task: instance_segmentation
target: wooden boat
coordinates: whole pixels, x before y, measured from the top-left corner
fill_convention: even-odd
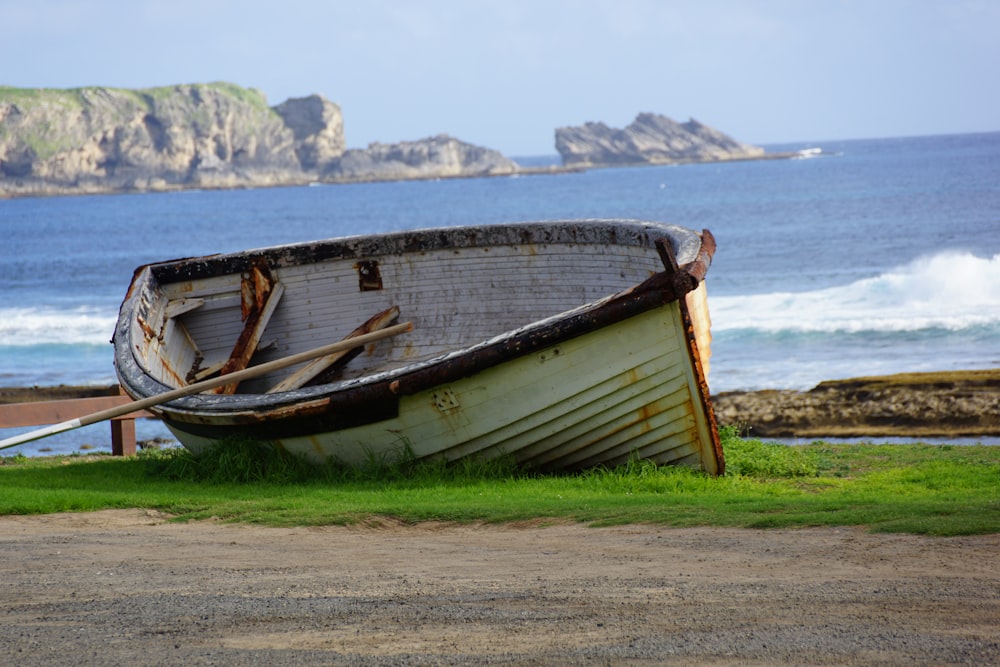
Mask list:
[[[706,379],[710,339],[704,280],[715,246],[712,236],[673,225],[626,220],[583,220],[445,228],[351,237],[145,265],[138,268],[123,304],[114,337],[116,370],[124,390],[139,401],[216,375],[247,371],[343,338],[378,330],[398,319],[411,321],[414,330],[341,353],[151,407],[183,445],[196,453],[229,435],[245,434],[318,461],[333,457],[350,466],[394,456],[459,458],[510,456],[518,463],[545,471],[619,465],[634,457],[721,473],[724,465]]]

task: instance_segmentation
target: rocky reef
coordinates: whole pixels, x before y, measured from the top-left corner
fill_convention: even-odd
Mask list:
[[[759,159],[766,154],[762,148],[741,143],[717,130],[692,119],[685,123],[679,123],[665,116],[649,113],[640,113],[632,123],[623,129],[612,128],[600,122],[589,122],[581,126],[558,128],[556,132],[556,147],[565,166],[606,166],[703,162],[744,159]]]
[[[931,373],[914,373],[827,381],[806,392],[780,390],[720,393],[712,398],[719,424],[737,426],[755,437],[797,438],[850,437],[972,437],[1000,435],[1000,369]]]
[[[341,108],[318,95],[291,99],[271,108],[261,92],[226,83],[212,83],[133,90],[96,87],[65,90],[0,88],[0,197],[199,188],[236,188],[328,182],[514,174],[518,165],[496,152],[443,136],[392,145],[373,144],[366,150],[346,150]]]

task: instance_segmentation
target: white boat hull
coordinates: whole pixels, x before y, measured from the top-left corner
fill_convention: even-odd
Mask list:
[[[512,457],[517,463],[546,471],[618,465],[634,457],[721,473],[723,462],[706,381],[710,339],[703,276],[713,251],[688,230],[649,223],[613,223],[588,221],[425,232],[346,244],[275,249],[148,267],[137,272],[116,333],[116,361],[124,388],[137,398],[190,381],[195,371],[224,358],[245,325],[238,317],[241,281],[245,289],[248,261],[266,257],[282,300],[269,309],[254,364],[293,354],[343,335],[366,316],[391,306],[416,325],[413,333],[370,346],[332,382],[268,394],[269,389],[286,387],[288,378],[274,373],[243,383],[234,396],[192,396],[153,408],[185,446],[198,452],[230,434],[251,435],[317,461],[333,458],[351,466],[403,456],[446,459]],[[685,268],[664,269],[652,240],[672,233]],[[324,256],[313,263],[292,260],[307,252]]]

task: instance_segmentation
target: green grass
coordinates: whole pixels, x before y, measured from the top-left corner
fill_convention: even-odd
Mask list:
[[[751,527],[862,526],[874,531],[950,535],[1000,532],[1000,447],[908,445],[831,445],[820,442],[793,447],[740,438],[728,428],[723,434],[728,474],[717,479],[686,468],[660,467],[638,460],[613,470],[600,469],[561,475],[542,475],[519,469],[505,461],[448,466],[408,460],[376,461],[362,469],[310,465],[252,442],[231,442],[199,459],[182,450],[145,453],[130,460],[97,455],[37,459],[21,457],[0,458],[0,514],[25,514],[124,508],[151,508],[171,514],[178,520],[218,519],[280,526],[346,524],[381,520],[467,522],[583,522],[597,526],[636,523],[688,526],[702,525]]]

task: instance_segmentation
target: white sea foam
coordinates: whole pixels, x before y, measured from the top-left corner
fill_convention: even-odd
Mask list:
[[[53,344],[107,344],[113,333],[117,317],[116,312],[89,306],[82,306],[63,310],[51,307],[7,308],[0,308],[0,346],[33,346]]]
[[[945,252],[919,259],[872,278],[860,280],[848,285],[806,292],[785,292],[740,296],[709,297],[714,332],[741,330],[765,332],[859,332],[863,331],[900,332],[940,329],[955,331],[976,327],[1000,325],[1000,254],[986,259],[966,252]]]

